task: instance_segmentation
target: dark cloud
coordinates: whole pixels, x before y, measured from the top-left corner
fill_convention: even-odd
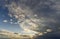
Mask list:
[[[38,36],[34,39],[60,39],[60,32],[50,32],[52,33],[48,33],[42,36]]]

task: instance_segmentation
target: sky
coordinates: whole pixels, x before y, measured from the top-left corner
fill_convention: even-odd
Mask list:
[[[0,30],[6,29],[5,30],[8,30],[13,32],[17,32],[20,33],[21,32],[21,29],[18,24],[16,23],[17,20],[13,18],[10,17],[8,14],[9,12],[8,8],[4,6],[5,2],[4,0],[0,0]],[[12,20],[13,20],[13,21]],[[12,21],[12,22],[11,22]]]
[[[32,32],[37,33],[42,32],[43,33],[46,32],[44,33],[52,31],[53,33],[57,32],[58,34],[60,31],[60,0],[0,0],[0,30],[4,30],[2,29],[8,30],[14,32],[21,33],[22,32],[26,33],[26,32],[30,33],[34,33]],[[41,34],[41,33],[40,33],[40,34]]]
[[[20,31],[19,25],[17,24],[12,24],[10,20],[11,19],[12,19],[12,18],[8,16],[8,9],[6,8],[4,9],[1,5],[0,7],[0,29],[6,29],[11,31],[18,32]],[[15,22],[16,20],[17,19],[13,19]]]

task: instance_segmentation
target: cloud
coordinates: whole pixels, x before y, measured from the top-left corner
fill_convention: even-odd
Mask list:
[[[13,16],[17,19],[18,19],[20,27],[24,28],[22,29],[27,29],[25,28],[32,30],[36,30],[36,31],[40,29],[40,28],[38,29],[37,27],[41,26],[41,28],[41,30],[43,26],[44,28],[44,24],[41,24],[44,22],[44,18],[43,20],[40,18],[37,19],[37,17],[35,17],[35,15],[33,11],[28,7],[26,6],[27,7],[23,7],[23,10],[20,5],[17,6],[14,2],[8,6],[8,8],[10,12],[9,14],[13,14],[11,15]]]
[[[53,33],[48,33],[42,36],[38,36],[34,39],[58,39],[56,38],[60,39],[60,32],[55,32]]]
[[[4,23],[9,22],[7,20],[3,20]]]
[[[17,1],[12,1],[9,5],[8,3],[9,14],[12,14],[9,16],[14,17],[18,20],[18,23],[20,26],[21,27],[24,29],[27,29],[25,28],[36,31],[37,32],[44,32],[48,29],[57,30],[57,28],[58,28],[60,24],[59,25],[60,21],[59,20],[60,16],[59,18],[60,14],[59,11],[60,7],[57,6],[60,6],[59,2],[57,1],[56,3],[56,0],[18,0],[20,1],[15,2]]]

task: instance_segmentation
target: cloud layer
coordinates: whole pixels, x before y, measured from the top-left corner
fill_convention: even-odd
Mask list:
[[[60,16],[59,18],[60,14],[60,9],[59,5],[60,7],[59,0],[20,0],[16,1],[16,0],[14,2],[14,0],[9,4],[7,5],[9,10],[9,13],[11,17],[15,17],[18,21],[19,25],[24,29],[29,29],[33,31],[42,32],[44,32],[48,29],[52,29],[54,31],[58,30],[58,28],[60,25],[60,20],[59,22],[60,18],[59,20]]]

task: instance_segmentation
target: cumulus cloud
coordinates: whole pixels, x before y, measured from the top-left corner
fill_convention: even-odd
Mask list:
[[[4,23],[9,22],[7,20],[3,20]]]
[[[23,10],[19,4],[18,6],[13,2],[14,3],[10,4],[8,8],[10,12],[9,14],[13,14],[11,15],[14,16],[17,20],[18,18],[18,22],[20,26],[24,29],[27,29],[25,28],[32,30],[36,30],[36,31],[43,28],[44,26],[43,21],[44,23],[44,19],[43,19],[36,17],[35,16],[34,12],[28,7],[26,5],[25,9],[23,6]],[[42,26],[39,28],[37,27]]]
[[[8,5],[9,13],[11,17],[15,17],[18,21],[18,23],[23,29],[27,29],[26,28],[31,30],[39,32],[44,31],[46,31],[49,27],[49,29],[53,29],[54,30],[58,28],[60,24],[59,25],[60,21],[59,20],[60,16],[59,18],[60,14],[59,11],[60,13],[60,6],[59,8],[60,5],[58,1],[54,0],[20,0],[18,1],[14,1],[9,4]]]

